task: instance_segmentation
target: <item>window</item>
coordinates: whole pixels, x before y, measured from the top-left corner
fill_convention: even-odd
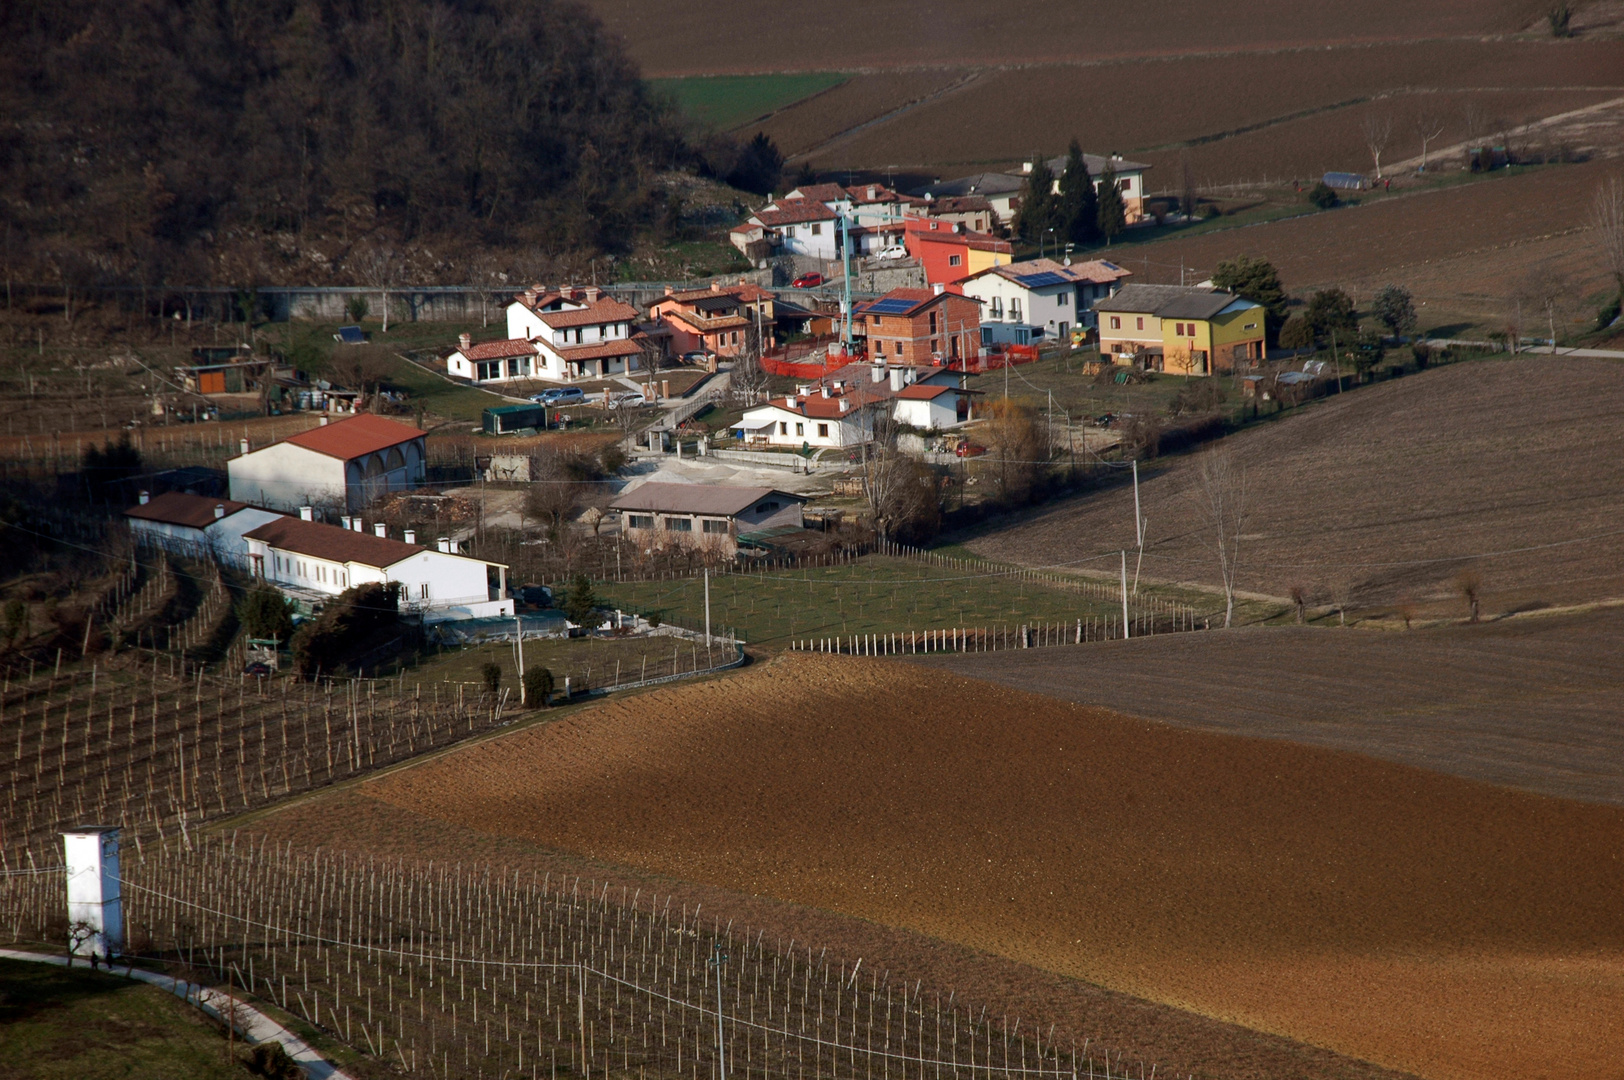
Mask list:
[[[1136,317],[1136,329],[1140,330],[1144,329],[1144,317]]]
[[[1186,331],[1186,336],[1193,338],[1196,336],[1196,325],[1194,322],[1187,324]]]
[[[826,423],[819,423],[817,426],[817,433],[819,438],[829,438],[829,425]]]
[[[788,426],[787,422],[779,422],[779,435],[788,435]]]
[[[962,265],[962,256],[956,254],[954,255],[950,255],[948,260],[949,266],[956,267]]]
[[[1065,307],[1070,303],[1070,294],[1064,291],[1057,294],[1055,298],[1058,306]]]
[[[739,335],[738,331],[733,331],[731,334],[731,343],[736,346],[739,342]]]
[[[901,356],[903,352],[903,343],[899,340],[895,342],[895,351],[896,355]]]
[[[574,332],[574,344],[583,344],[583,334],[584,332],[582,328],[576,328]]]
[[[937,332],[937,313],[933,311],[929,315],[929,333],[934,334]]]
[[[877,315],[873,315],[871,318],[872,324],[877,327],[881,322],[881,318]]]
[[[1255,330],[1259,324],[1255,323],[1248,323],[1250,324],[1245,324],[1244,329],[1247,330]]]
[[[494,380],[501,376],[501,361],[490,361],[488,362],[480,362],[476,364],[476,381]]]
[[[666,520],[666,526],[667,530],[677,532],[692,532],[692,519],[684,517],[668,517]]]
[[[705,519],[702,523],[703,532],[709,534],[724,534],[728,533],[728,522],[724,519]]]
[[[811,226],[811,235],[816,236],[822,235],[822,227],[821,223],[813,223]]]
[[[1132,178],[1122,178],[1118,188],[1125,193],[1132,190]]]
[[[755,508],[755,514],[767,513],[775,511],[780,508],[780,503],[775,500],[759,503]]]
[[[1003,319],[1003,303],[1001,297],[995,296],[991,298],[989,311],[991,319]]]
[[[793,239],[796,235],[796,227],[792,225],[786,228],[786,236]]]
[[[429,583],[421,583],[419,587],[419,598],[427,600],[429,597],[430,588]]]
[[[805,423],[797,422],[795,426],[796,428],[795,434],[798,436],[804,436],[805,432]]]
[[[940,351],[940,347],[939,340],[935,338],[931,338],[930,347],[932,354],[938,354]]]
[[[1185,332],[1185,324],[1182,322],[1177,322],[1175,328],[1175,336],[1184,336]]]
[[[1110,316],[1110,328],[1119,330],[1121,327],[1121,318],[1118,316]]]
[[[655,526],[655,518],[651,515],[628,515],[628,528],[635,529],[652,530]]]
[[[1011,297],[1009,307],[1011,321],[1020,321],[1022,317],[1022,305],[1019,297]]]

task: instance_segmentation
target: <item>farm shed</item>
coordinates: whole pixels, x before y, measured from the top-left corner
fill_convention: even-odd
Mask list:
[[[483,410],[482,425],[485,433],[491,435],[511,434],[518,432],[527,432],[547,428],[547,408],[539,404],[514,405],[493,407]]]
[[[1363,190],[1371,185],[1363,174],[1340,172],[1328,172],[1321,178],[1328,187],[1338,190]]]
[[[186,557],[215,557],[241,564],[249,553],[244,538],[244,533],[283,516],[278,513],[231,500],[174,492],[151,496],[143,492],[137,505],[126,510],[124,514],[138,543],[149,545]]]
[[[253,452],[247,451],[227,462],[231,496],[238,501],[291,511],[308,504],[330,503],[348,511],[357,511],[384,494],[409,489],[424,481],[426,432],[412,426],[369,414],[362,414],[329,424],[324,416],[321,425]]]
[[[736,553],[739,534],[786,526],[800,529],[805,497],[771,488],[723,486],[649,482],[623,494],[610,503],[610,510],[621,513],[622,532],[635,542],[651,544],[661,540],[702,545],[717,545],[730,554]]]
[[[401,610],[422,614],[426,621],[512,616],[514,602],[506,596],[506,566],[452,553],[450,539],[440,539],[435,550],[416,543],[415,534],[408,530],[400,541],[389,537],[384,523],[375,524],[371,533],[364,531],[360,518],[346,519],[349,528],[314,522],[311,507],[301,507],[300,518],[282,517],[245,534],[254,575],[277,586],[296,600],[318,603],[356,585],[394,581],[402,585]]]

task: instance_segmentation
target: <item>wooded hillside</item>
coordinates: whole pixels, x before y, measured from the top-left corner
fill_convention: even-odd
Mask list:
[[[429,250],[436,265],[486,244],[556,251],[615,248],[635,225],[659,212],[650,178],[688,153],[666,105],[651,97],[618,42],[581,8],[552,0],[474,0],[452,6],[423,0],[140,0],[136,2],[19,0],[0,8],[0,242],[8,274],[43,280],[140,282],[359,279],[368,253],[386,245]]]

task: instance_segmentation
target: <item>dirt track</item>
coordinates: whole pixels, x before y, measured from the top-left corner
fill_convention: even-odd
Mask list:
[[[366,797],[432,821],[706,884],[803,903],[944,939],[1435,1078],[1605,1076],[1624,1055],[1624,810],[1541,798],[1329,750],[1183,730],[1005,689],[916,666],[796,656],[729,680],[725,705],[714,686],[681,687],[615,703],[366,784]],[[344,832],[362,819],[346,809]]]
[[[1284,597],[1294,584],[1306,586],[1316,605],[1329,605],[1345,583],[1354,611],[1385,610],[1409,600],[1425,613],[1456,618],[1467,614],[1453,582],[1468,567],[1481,575],[1484,614],[1624,596],[1624,472],[1624,368],[1612,361],[1525,357],[1454,365],[1334,397],[1224,441],[1222,448],[1247,470],[1247,514],[1240,557],[1241,587]],[[1056,565],[1135,543],[1131,487],[1046,506],[1017,522],[999,521],[968,546],[985,556],[1031,565]],[[1218,574],[1194,494],[1191,457],[1164,460],[1141,472],[1142,513],[1150,520],[1144,572],[1154,578],[1218,585]]]

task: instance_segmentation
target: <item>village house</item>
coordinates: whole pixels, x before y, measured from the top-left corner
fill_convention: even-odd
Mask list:
[[[1264,310],[1259,303],[1211,287],[1129,284],[1094,305],[1099,324],[1101,356],[1111,355],[1120,363],[1138,361],[1148,369],[1174,374],[1195,375],[1227,374],[1266,358]]]
[[[737,285],[722,286],[719,282],[704,290],[678,291],[668,285],[663,297],[650,306],[650,318],[668,332],[671,349],[678,354],[701,351],[726,357],[735,357],[748,342],[752,328],[760,333],[764,349],[775,345],[775,294],[741,279]]]
[[[1012,220],[1025,184],[1022,176],[1008,173],[990,172],[972,175],[948,181],[937,181],[918,189],[916,193],[928,202],[939,202],[950,198],[975,197],[985,201],[997,219],[996,226],[990,225],[988,231],[1004,232]]]
[[[910,220],[906,226],[904,242],[910,255],[920,263],[928,283],[933,285],[955,283],[993,266],[1007,264],[1013,261],[1013,247],[1010,242],[988,234],[969,231],[957,222],[932,218]]]
[[[736,553],[739,536],[776,528],[801,528],[804,496],[765,487],[745,487],[649,482],[627,491],[611,502],[609,509],[620,514],[622,533],[635,544],[652,546],[676,543],[713,547],[729,555]]]
[[[530,341],[523,339],[506,339],[474,344],[470,334],[460,334],[458,349],[447,357],[447,374],[475,382],[489,382],[532,378],[536,373],[538,350]]]
[[[925,215],[938,220],[951,222],[961,225],[965,230],[976,233],[996,234],[1003,224],[991,203],[983,194],[945,197],[928,201],[924,204]]]
[[[137,545],[154,547],[183,557],[210,558],[242,565],[249,551],[243,534],[284,515],[236,501],[170,491],[153,497],[142,491],[137,505],[123,512]]]
[[[426,621],[512,616],[514,602],[507,596],[506,566],[456,554],[449,539],[441,538],[434,549],[418,544],[414,532],[406,531],[402,540],[391,539],[381,522],[367,533],[358,517],[343,527],[315,522],[312,507],[301,507],[299,517],[281,517],[245,533],[250,567],[255,576],[274,585],[305,606],[314,607],[354,586],[370,583],[400,582],[402,611],[421,614]]]
[[[998,217],[998,225],[1005,228],[1013,221],[1034,162],[1026,161],[1019,173],[992,172],[976,174],[948,181],[937,181],[916,190],[920,196],[936,201],[956,197],[977,196],[986,200]],[[1115,168],[1117,186],[1124,202],[1126,224],[1142,223],[1146,216],[1143,174],[1151,167],[1146,164],[1127,160],[1116,154],[1105,156],[1084,153],[1083,158],[1097,194],[1106,168]],[[1055,178],[1055,192],[1067,162],[1065,156],[1045,161]]]
[[[948,291],[939,284],[932,289],[896,289],[873,301],[853,307],[854,330],[860,329],[867,340],[868,353],[873,360],[909,365],[946,365],[979,357],[981,344],[980,301]]]
[[[814,382],[797,386],[795,391],[746,411],[733,430],[743,442],[794,448],[836,448],[863,444],[873,439],[877,417],[886,415],[917,427],[945,426],[969,415],[971,392],[961,389],[963,374],[939,365],[854,361],[826,374]]]
[[[1107,295],[1116,282],[1131,275],[1129,271],[1101,261],[1069,265],[1049,259],[1037,259],[989,268],[960,283],[964,294],[982,301],[981,326],[982,344],[1008,343],[1026,345],[1048,341],[1067,342],[1072,328],[1093,323],[1092,303],[1099,297]]]
[[[835,212],[819,200],[804,198],[784,198],[770,203],[747,219],[748,224],[761,227],[767,239],[775,241],[781,253],[831,260],[840,258],[838,217]]]
[[[560,381],[598,378],[637,371],[644,344],[637,332],[638,309],[606,295],[596,286],[578,288],[567,285],[555,290],[536,284],[517,296],[507,309],[508,340],[531,342],[538,358],[532,362],[531,376]]]
[[[321,425],[251,452],[245,439],[241,455],[227,461],[230,497],[238,502],[291,511],[307,504],[337,508],[347,512],[358,511],[382,495],[412,488],[423,482],[426,471],[425,432],[413,426],[370,414],[362,414],[330,423],[323,416]]]
[[[1143,175],[1151,166],[1147,164],[1126,160],[1121,155],[1113,154],[1108,157],[1084,153],[1083,158],[1098,197],[1103,175],[1107,168],[1115,169],[1117,187],[1125,206],[1125,223],[1129,225],[1139,224],[1146,219],[1144,182]],[[1046,164],[1055,178],[1052,190],[1058,194],[1060,181],[1067,164],[1066,156],[1046,160]],[[1023,164],[1023,175],[1031,173],[1033,166],[1030,161]]]

